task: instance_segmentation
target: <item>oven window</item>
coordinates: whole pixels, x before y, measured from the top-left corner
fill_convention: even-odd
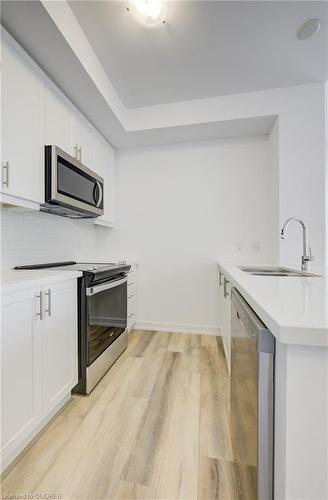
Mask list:
[[[123,333],[127,325],[127,284],[126,282],[113,288],[107,289],[88,297],[88,366],[115,340]]]
[[[58,156],[57,169],[57,188],[60,193],[76,199],[90,205],[95,205],[94,195],[95,187],[95,183],[94,179],[67,162],[62,158]]]

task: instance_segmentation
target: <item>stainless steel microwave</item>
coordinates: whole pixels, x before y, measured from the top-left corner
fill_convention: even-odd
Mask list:
[[[104,182],[103,178],[88,168],[79,161],[68,154],[57,146],[48,144],[45,148],[45,203],[41,206],[41,210],[67,217],[74,218],[94,218],[103,215],[103,198]]]

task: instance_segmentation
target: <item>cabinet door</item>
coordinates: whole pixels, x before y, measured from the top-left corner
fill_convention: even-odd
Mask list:
[[[73,153],[72,148],[74,147],[71,130],[72,124],[73,107],[61,91],[46,77],[45,96],[45,143],[48,145],[56,145],[69,154]]]
[[[2,170],[3,178],[1,184],[1,189],[5,193],[40,203],[44,201],[44,74],[5,31],[2,32],[2,165],[6,165],[6,171]]]
[[[127,300],[127,315],[128,313],[127,327],[129,331],[134,327],[136,320],[136,298],[137,288],[136,277],[137,271],[135,265],[132,265],[130,270],[128,274]]]
[[[219,322],[219,331],[222,338],[223,340],[223,313],[224,315],[223,306],[224,302],[223,285],[223,274],[220,272],[220,268],[218,271],[218,276],[219,298],[218,302]]]
[[[115,220],[115,152],[112,147],[108,144],[104,138],[97,133],[95,136],[94,149],[94,170],[104,178],[104,215],[94,222],[104,221],[114,224]]]
[[[76,384],[78,380],[77,352],[78,348],[77,339],[77,295],[76,280],[73,281],[70,280],[52,285],[49,289],[43,290],[44,304],[44,319],[42,323],[42,348],[43,370],[43,410],[44,414],[48,414],[70,391]]]
[[[95,170],[94,165],[94,137],[95,131],[89,123],[85,118],[78,110],[74,109],[72,116],[72,133],[73,143],[69,154],[75,157],[75,152],[74,148],[76,144],[80,148],[80,156],[79,160],[86,166],[92,170]]]
[[[1,348],[1,451],[3,466],[7,465],[8,458],[13,457],[27,444],[26,440],[30,434],[37,426],[41,419],[41,335],[41,323],[40,318],[37,314],[40,310],[40,299],[34,289],[2,296],[2,323]]]
[[[226,358],[228,369],[230,374],[230,368],[231,346],[231,296],[230,298],[231,292],[231,287],[228,281],[225,288],[223,285],[223,340]]]

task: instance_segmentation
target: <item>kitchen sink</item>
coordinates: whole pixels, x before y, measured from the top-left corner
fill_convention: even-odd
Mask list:
[[[277,277],[281,276],[292,277],[319,277],[319,275],[311,273],[305,271],[301,271],[284,267],[259,267],[243,266],[238,267],[243,271],[251,275],[258,276],[272,276]]]

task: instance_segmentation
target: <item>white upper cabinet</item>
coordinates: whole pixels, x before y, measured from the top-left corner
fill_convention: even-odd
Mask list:
[[[27,199],[39,203],[44,201],[44,74],[40,69],[8,34],[2,29],[2,128],[1,189],[3,193]]]
[[[45,87],[45,141],[46,145],[54,145],[58,146],[66,152],[74,156],[73,153],[73,149],[74,145],[72,135],[72,117],[73,109],[71,103],[59,89],[46,76]]]
[[[56,407],[65,396],[75,386],[78,381],[77,348],[77,297],[76,281],[67,281],[60,283],[51,285],[48,290],[43,290],[44,304],[45,309],[44,314],[42,337],[43,384],[43,410],[46,415]]]
[[[95,133],[94,152],[94,170],[104,178],[104,190],[103,194],[104,200],[104,215],[95,220],[95,224],[105,225],[113,227],[115,223],[115,152],[109,144],[99,133]]]
[[[95,132],[93,128],[83,115],[79,112],[59,89],[55,85],[52,81],[46,78],[45,103],[45,134],[46,144],[51,145],[53,144],[58,146],[73,157],[79,160],[88,167],[93,170],[94,156],[94,136]]]
[[[73,142],[71,151],[67,151],[73,156],[76,157],[76,147],[77,149],[77,159],[83,163],[86,166],[92,170],[95,170],[94,165],[94,139],[95,131],[91,125],[84,117],[80,112],[74,109],[72,116],[72,136]]]

